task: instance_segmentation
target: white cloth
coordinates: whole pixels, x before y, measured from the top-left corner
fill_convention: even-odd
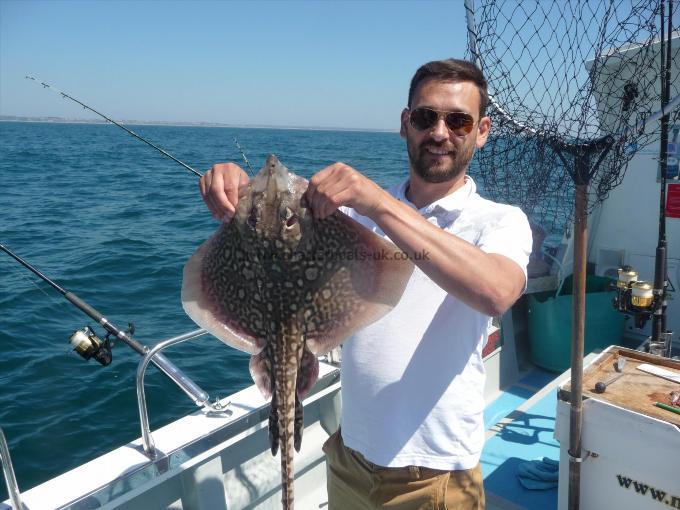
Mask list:
[[[347,446],[361,453],[370,461],[381,466],[399,467],[413,465],[445,470],[471,469],[477,465],[484,442],[483,395],[485,375],[481,352],[486,340],[490,317],[473,309],[443,290],[416,267],[399,304],[382,319],[355,334],[344,343],[342,357],[342,437]],[[531,232],[526,216],[519,208],[493,202],[478,196],[474,180],[467,176],[464,186],[455,192],[419,210],[427,220],[489,253],[501,254],[515,261],[525,273],[532,247]],[[379,235],[386,237],[383,231],[371,220],[347,208],[345,212]],[[389,191],[394,197],[414,208],[405,196],[408,179]]]

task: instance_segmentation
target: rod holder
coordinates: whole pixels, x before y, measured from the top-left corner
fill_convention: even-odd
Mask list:
[[[149,363],[154,362],[194,400],[198,405],[211,407],[209,401],[209,395],[198,388],[201,392],[200,403],[182,384],[190,386],[194,384],[190,379],[186,378],[181,371],[167,361],[167,359],[160,354],[160,351],[172,345],[207,334],[205,330],[199,329],[160,342],[148,351],[140,361],[138,365],[136,380],[137,396],[144,451],[152,460],[156,458],[157,452],[150,432],[144,385],[144,376]],[[180,382],[175,381],[174,376],[167,372],[158,364],[164,361],[176,372]]]
[[[154,356],[151,360],[156,366],[180,388],[185,392],[197,406],[202,407],[209,401],[209,394],[201,388],[181,370],[160,353]],[[206,333],[204,330],[198,330],[202,332],[194,336],[199,336]],[[144,357],[149,356],[148,352]]]

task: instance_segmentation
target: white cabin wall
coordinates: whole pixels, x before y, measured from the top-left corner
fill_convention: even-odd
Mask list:
[[[639,273],[639,279],[653,282],[656,247],[658,243],[660,196],[660,183],[657,179],[658,171],[660,122],[656,120],[646,130],[657,133],[655,138],[647,147],[640,147],[629,164],[622,183],[611,191],[608,197],[590,217],[589,262],[595,265],[596,274],[612,273],[619,264],[631,264]],[[675,345],[679,345],[680,327],[680,218],[667,218],[666,226],[669,281],[678,292],[672,294],[668,304],[668,329],[673,330]],[[609,121],[607,112],[621,111],[617,102],[622,92],[613,90],[602,90],[597,93],[598,109],[603,113],[601,123],[605,132]],[[680,62],[673,61],[671,72],[672,79],[671,100],[680,89]],[[624,66],[619,66],[619,81],[613,86],[621,88],[631,78]],[[650,332],[650,323],[641,332],[630,327],[628,333],[633,336],[637,334],[648,336]],[[674,55],[680,45],[680,37],[676,36],[672,42]],[[675,112],[675,125],[680,127],[680,119]],[[672,137],[673,121],[668,131]],[[655,110],[659,110],[661,105],[657,104]],[[673,184],[680,182],[672,179]]]
[[[620,264],[629,264],[639,272],[639,279],[654,282],[654,272],[655,254],[658,241],[659,203],[660,185],[656,180],[658,153],[657,143],[657,155],[645,154],[636,155],[632,160],[622,184],[613,190],[597,212],[591,216],[589,252],[589,261],[595,265],[596,274],[603,275]],[[680,291],[680,218],[668,218],[666,224],[668,264],[668,275],[673,287]],[[668,329],[675,331],[674,339],[677,346],[680,332],[680,292],[675,292],[669,302],[667,311]],[[651,333],[649,324],[639,333],[647,336]],[[615,253],[620,252],[621,257],[617,262]],[[630,333],[636,334],[631,328]]]

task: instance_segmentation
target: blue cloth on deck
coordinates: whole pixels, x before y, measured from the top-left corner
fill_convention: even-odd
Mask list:
[[[526,489],[533,490],[545,490],[557,487],[559,475],[559,462],[544,456],[542,460],[536,460],[520,463],[517,467],[517,474],[519,481]]]

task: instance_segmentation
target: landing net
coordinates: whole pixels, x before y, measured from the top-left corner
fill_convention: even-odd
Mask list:
[[[482,68],[488,80],[491,98],[492,138],[478,154],[472,170],[480,179],[484,192],[494,200],[519,206],[549,234],[560,234],[572,222],[577,148],[607,136],[613,137],[608,149],[593,150],[587,160],[588,207],[591,211],[623,179],[627,164],[636,152],[659,140],[658,120],[644,129],[645,120],[661,109],[660,82],[661,61],[659,40],[662,32],[658,0],[551,0],[531,1],[465,0],[469,39],[468,57]],[[677,67],[680,60],[680,39],[675,39],[669,60]],[[676,98],[680,92],[679,80],[671,81],[670,99]],[[678,118],[678,109],[674,109],[670,125]],[[642,129],[632,129],[637,123]]]

